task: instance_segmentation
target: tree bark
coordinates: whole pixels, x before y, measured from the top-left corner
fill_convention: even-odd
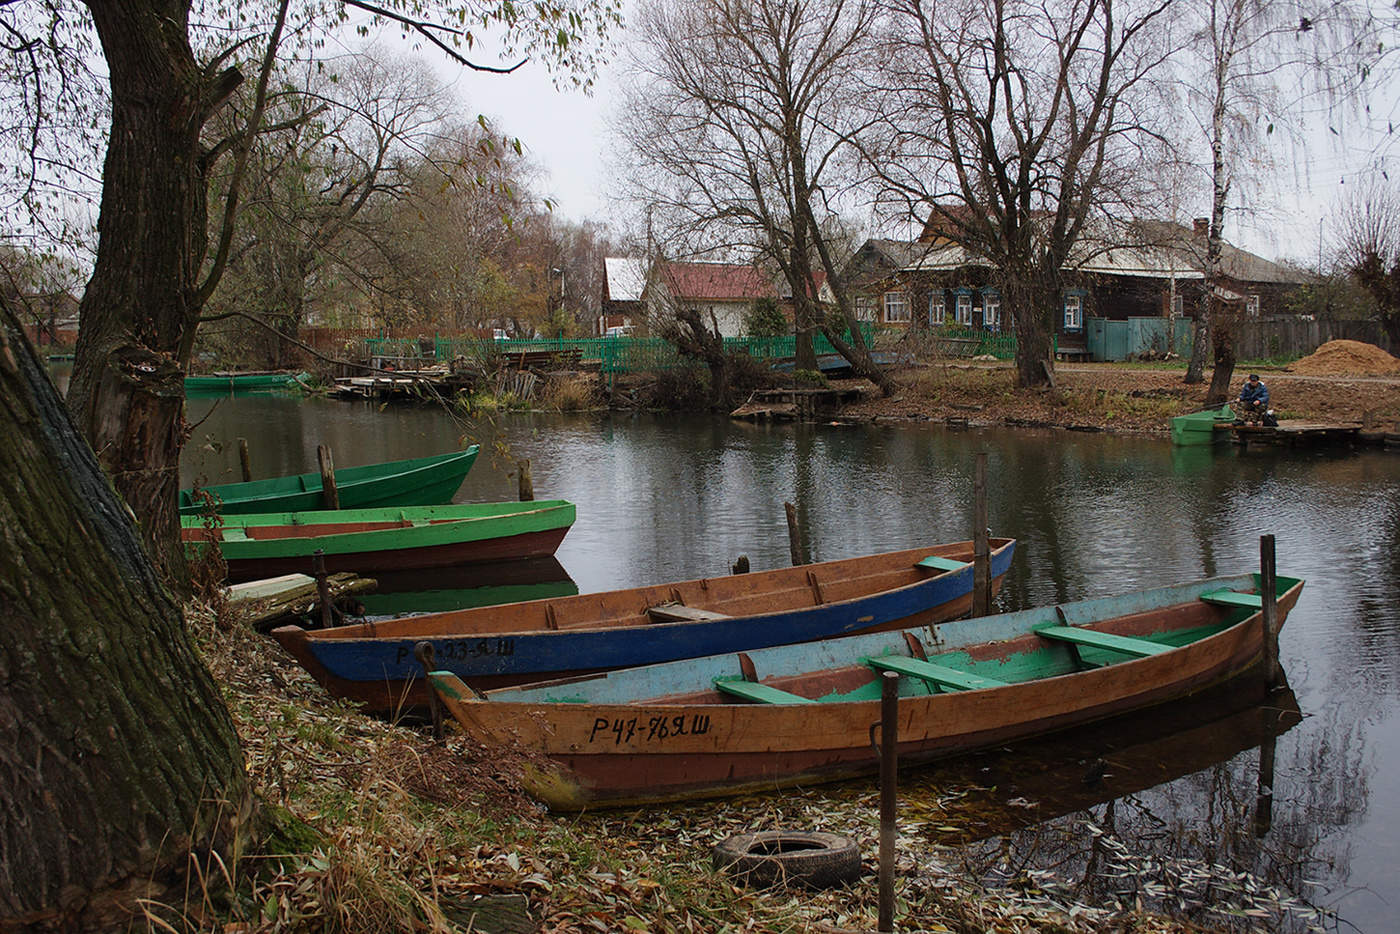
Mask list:
[[[230,82],[210,85],[196,63],[187,38],[188,4],[179,0],[116,0],[88,4],[110,72],[112,123],[104,169],[96,262],[80,306],[80,327],[68,400],[81,430],[136,516],[153,561],[168,583],[183,580],[184,561],[177,532],[178,457],[185,438],[183,370],[188,361],[203,300],[197,283],[207,244],[207,190],[200,132],[209,114],[233,91]]]
[[[85,443],[8,307],[0,310],[0,429],[8,440],[0,449],[0,717],[0,917],[0,929],[85,930],[130,926],[141,913],[138,898],[179,899],[184,874],[198,861],[208,873],[211,852],[231,863],[251,805],[239,739],[218,689],[187,638],[178,607],[163,587],[120,500]]]

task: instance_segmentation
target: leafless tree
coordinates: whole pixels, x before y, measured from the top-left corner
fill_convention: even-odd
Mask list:
[[[953,242],[995,270],[1017,336],[1017,381],[1025,388],[1052,383],[1051,324],[1060,310],[1063,271],[1076,260],[1076,247],[1089,232],[1102,240],[1109,221],[1126,219],[1150,198],[1152,185],[1143,168],[1157,163],[1158,138],[1152,127],[1156,91],[1152,83],[1168,52],[1167,0],[888,0],[887,72],[878,91],[886,102],[885,132],[866,141],[866,152],[882,176],[885,203],[938,238]]]
[[[440,84],[423,63],[372,49],[334,62],[308,66],[302,76],[283,76],[285,86],[269,104],[268,127],[251,149],[237,234],[220,288],[211,295],[205,319],[237,312],[264,322],[261,329],[241,318],[243,331],[253,328],[255,342],[265,348],[268,365],[280,366],[287,345],[279,336],[295,337],[318,293],[332,295],[337,283],[357,276],[354,240],[369,233],[360,223],[373,203],[405,197],[415,174],[435,167],[434,150],[449,124],[449,106]],[[220,124],[225,135],[246,122],[248,101],[237,97]],[[445,166],[438,173],[451,174],[456,166]],[[225,177],[214,179],[216,194]]]
[[[1341,244],[1342,261],[1375,304],[1375,310],[1394,347],[1400,347],[1400,192],[1395,183],[1381,177],[1371,182],[1352,195],[1341,211]]]
[[[841,171],[850,142],[871,120],[857,94],[858,74],[872,65],[869,35],[876,13],[868,0],[703,0],[697,3],[653,0],[638,10],[631,80],[624,93],[620,131],[637,169],[637,199],[649,207],[667,252],[737,249],[751,261],[761,256],[782,272],[794,300],[798,368],[816,369],[811,337],[820,330],[856,370],[890,392],[889,376],[873,364],[842,284],[841,257],[827,237],[828,219],[852,179]],[[824,276],[845,318],[849,341],[827,323],[817,300]]]

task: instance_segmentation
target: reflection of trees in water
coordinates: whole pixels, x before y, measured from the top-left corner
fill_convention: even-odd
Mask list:
[[[1361,727],[1334,716],[1320,728],[1294,731],[1279,741],[1282,766],[1274,776],[1271,826],[1261,836],[1255,832],[1260,803],[1259,750],[1253,750],[1159,786],[1080,809],[1024,829],[945,851],[942,857],[991,887],[1034,891],[1036,895],[1110,911],[1141,905],[1198,924],[1290,931],[1337,924],[1327,913],[1345,888],[1353,857],[1348,827],[1362,818],[1370,798]],[[1111,775],[1114,756],[1110,751],[1098,766]],[[1329,880],[1330,890],[1318,889],[1316,880]],[[1093,763],[1082,780],[1095,778]]]

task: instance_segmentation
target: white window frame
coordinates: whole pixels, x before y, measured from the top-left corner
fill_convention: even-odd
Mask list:
[[[947,316],[946,299],[944,291],[940,290],[930,293],[928,304],[928,322],[930,326],[939,326],[945,323]]]
[[[1249,294],[1246,299],[1246,313],[1249,318],[1259,318],[1261,310],[1261,299],[1259,294]]]
[[[1001,326],[1001,296],[997,293],[983,293],[983,326],[990,329],[999,330]]]
[[[857,321],[875,321],[875,303],[873,297],[869,295],[859,294],[854,297],[854,316]]]
[[[888,291],[883,294],[883,302],[884,322],[889,323],[909,323],[911,319],[911,310],[908,295],[902,291]]]
[[[959,292],[956,297],[956,318],[958,324],[967,327],[972,326],[972,312],[973,308],[972,295],[966,292]]]
[[[1184,296],[1178,293],[1171,298],[1171,314],[1176,317],[1184,317]]]
[[[1078,294],[1068,294],[1064,296],[1063,307],[1064,315],[1064,330],[1083,330],[1083,296]]]

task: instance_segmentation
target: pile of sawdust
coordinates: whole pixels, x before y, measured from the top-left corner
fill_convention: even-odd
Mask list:
[[[1351,340],[1334,340],[1323,344],[1312,354],[1299,360],[1287,367],[1288,372],[1319,376],[1387,376],[1400,374],[1400,360],[1375,345]]]

